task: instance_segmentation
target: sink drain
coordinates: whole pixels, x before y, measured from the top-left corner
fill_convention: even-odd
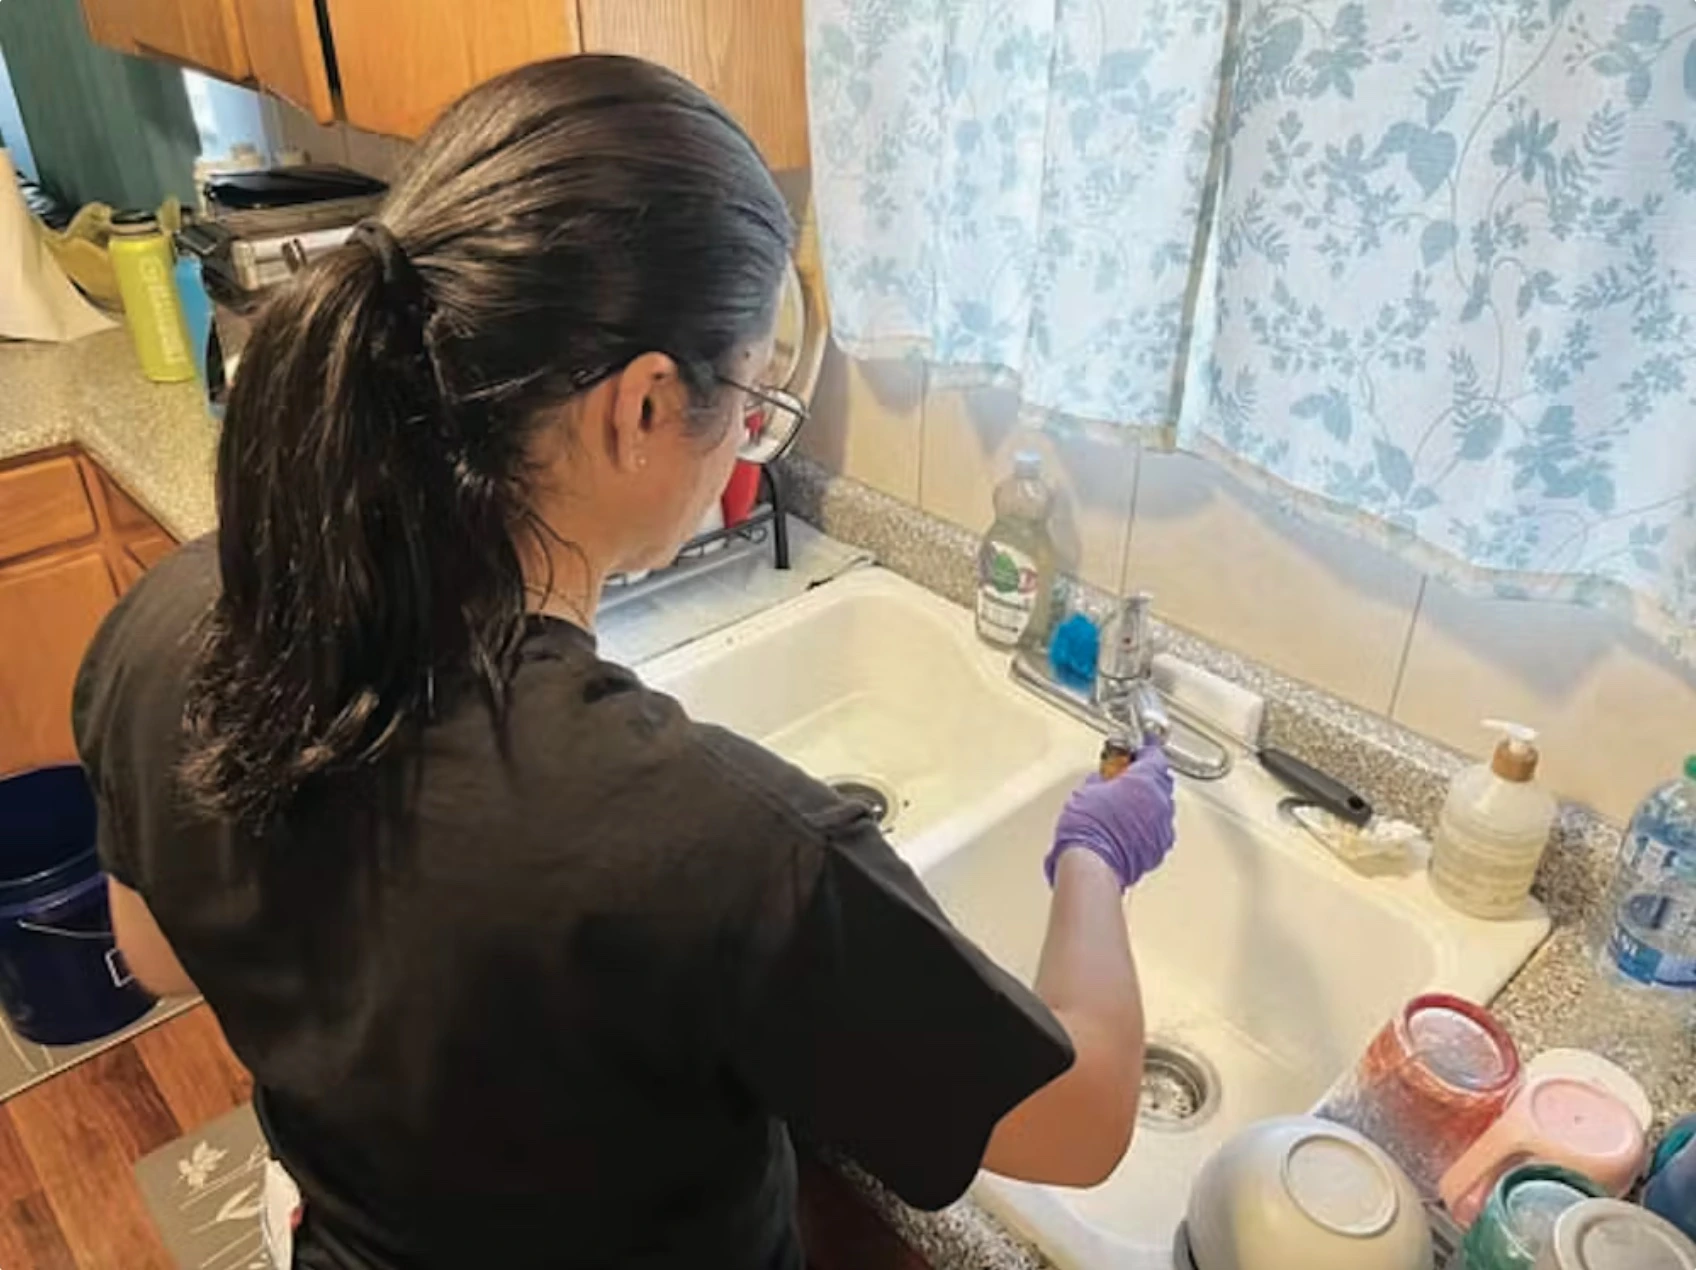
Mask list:
[[[880,828],[886,832],[892,829],[896,818],[897,802],[893,790],[882,782],[868,776],[856,776],[835,779],[827,782],[832,789],[846,799],[863,804],[878,823]]]
[[[1208,1118],[1216,1108],[1219,1098],[1219,1082],[1216,1072],[1203,1057],[1168,1042],[1155,1041],[1147,1046],[1139,1107],[1139,1122],[1152,1128],[1179,1130],[1194,1128]]]

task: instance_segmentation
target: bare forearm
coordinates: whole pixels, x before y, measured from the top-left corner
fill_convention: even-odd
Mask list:
[[[1064,853],[1057,862],[1054,892],[1046,935],[1034,987],[1038,995],[1057,1013],[1090,1017],[1122,1042],[1140,1047],[1142,1032],[1141,1001],[1120,888],[1110,869],[1088,851],[1074,850]]]
[[[132,972],[144,987],[156,995],[185,995],[197,991],[158,926],[141,896],[113,879],[108,879],[109,902],[117,944]]]
[[[1054,896],[1035,989],[1069,1033],[1078,1058],[1070,1070],[1016,1107],[997,1126],[984,1162],[986,1168],[1015,1178],[1069,1185],[1092,1185],[1104,1179],[1123,1155],[1134,1127],[1142,1071],[1144,1032],[1141,1000],[1119,886],[1111,870],[1087,851],[1073,850],[1062,854],[1056,868]]]

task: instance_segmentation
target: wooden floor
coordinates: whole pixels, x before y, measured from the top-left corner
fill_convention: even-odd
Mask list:
[[[150,1219],[132,1170],[135,1161],[250,1099],[250,1078],[228,1049],[211,1011],[201,1005],[51,1078],[0,1105],[0,1270],[176,1270]]]

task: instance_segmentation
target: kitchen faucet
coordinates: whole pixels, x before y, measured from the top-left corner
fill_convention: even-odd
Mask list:
[[[1198,780],[1217,780],[1228,774],[1233,762],[1229,748],[1188,717],[1173,720],[1174,711],[1153,680],[1153,660],[1155,649],[1149,594],[1137,592],[1123,599],[1102,627],[1096,673],[1092,686],[1084,689],[1065,682],[1055,672],[1045,650],[1026,646],[1014,654],[1010,673],[1016,683],[1134,751],[1150,740],[1164,743],[1173,769]]]
[[[1121,727],[1123,738],[1133,750],[1146,740],[1167,741],[1172,723],[1151,675],[1154,646],[1151,619],[1152,596],[1141,591],[1124,599],[1118,611],[1105,623],[1101,635],[1099,659],[1092,695],[1095,705],[1107,719]]]

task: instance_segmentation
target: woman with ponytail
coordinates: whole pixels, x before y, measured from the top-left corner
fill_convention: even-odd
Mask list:
[[[669,563],[742,457],[772,458],[803,413],[760,384],[793,232],[784,202],[747,137],[716,104],[673,74],[629,58],[579,57],[526,66],[478,88],[449,109],[420,143],[376,218],[279,288],[257,321],[233,385],[217,461],[218,530],[150,571],[107,620],[86,656],[74,704],[77,741],[100,803],[100,843],[119,941],[138,977],[160,992],[200,990],[255,1080],[255,1102],[272,1150],[305,1199],[292,1264],[312,1270],[441,1267],[797,1270],[792,1132],[848,1152],[914,1204],[949,1203],[982,1166],[1053,1183],[1098,1181],[1123,1153],[1134,1113],[1142,1027],[1119,893],[1171,845],[1170,777],[1152,754],[1135,777],[1083,790],[1049,862],[1055,914],[1035,996],[955,932],[863,811],[749,742],[701,724],[594,651],[593,620],[605,577]],[[744,419],[760,406],[790,412],[755,434]]]

